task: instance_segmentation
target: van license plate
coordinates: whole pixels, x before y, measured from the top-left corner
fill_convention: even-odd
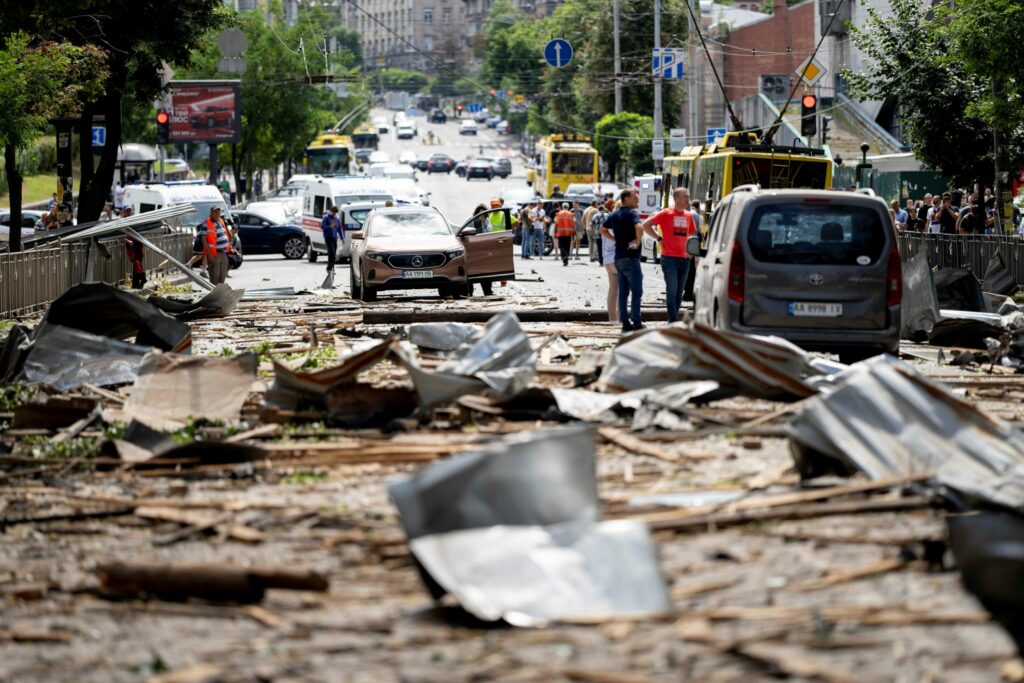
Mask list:
[[[403,271],[402,276],[405,279],[428,279],[433,277],[433,270],[413,270],[411,271]]]
[[[809,302],[790,302],[788,305],[788,315],[793,316],[820,317],[841,317],[843,314],[843,304],[839,303]]]

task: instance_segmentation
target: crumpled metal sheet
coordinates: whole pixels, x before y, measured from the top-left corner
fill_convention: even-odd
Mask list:
[[[903,263],[903,296],[901,306],[901,338],[915,341],[924,341],[934,325],[940,318],[938,296],[932,270],[928,260],[928,252],[921,250]]]
[[[224,283],[217,285],[197,301],[182,301],[153,295],[148,298],[149,303],[183,321],[206,318],[227,316],[235,309],[245,293],[245,289],[235,290]]]
[[[256,446],[242,443],[197,441],[186,444],[179,444],[170,436],[136,420],[131,420],[125,432],[124,438],[114,441],[115,448],[122,461],[130,463],[140,463],[163,459],[178,461],[191,459],[204,463],[246,462],[258,459],[265,455],[265,450]]]
[[[0,385],[17,380],[23,372],[24,364],[30,350],[30,339],[32,330],[24,325],[17,324],[11,327],[0,350]]]
[[[807,379],[822,374],[811,362],[812,357],[795,345],[778,338],[760,337],[716,330],[700,323],[690,328],[678,325],[647,332],[622,344],[613,351],[611,360],[599,378],[598,387],[605,391],[626,391],[651,388],[691,380],[714,380],[724,388],[734,388],[746,395],[766,399],[789,400],[810,396],[818,392]]]
[[[416,323],[408,325],[408,338],[411,343],[421,348],[438,351],[454,351],[462,345],[475,341],[483,331],[481,326],[464,323],[450,322],[443,322],[439,323]]]
[[[524,627],[541,626],[553,621],[573,621],[662,616],[673,609],[658,565],[655,547],[645,524],[623,520],[598,523],[580,521],[548,526],[495,526],[422,537],[412,540],[409,546],[422,567],[471,614],[484,621],[503,620],[512,625]]]
[[[403,527],[409,539],[459,530],[500,525],[546,525],[575,520],[596,520],[600,514],[594,460],[594,434],[591,428],[580,426],[539,430],[526,434],[509,437],[479,452],[463,454],[425,467],[409,478],[389,486],[389,492],[400,513]]]
[[[152,352],[145,357],[130,396],[123,409],[126,415],[158,426],[171,421],[184,421],[190,418],[201,418],[234,422],[240,420],[240,412],[256,377],[258,359],[254,354],[248,353],[230,358],[212,357],[192,357]]]
[[[338,364],[321,370],[307,371],[293,369],[278,361],[274,362],[275,380],[267,394],[266,401],[280,405],[293,406],[305,399],[311,399],[322,402],[326,399],[327,395],[341,387],[355,382],[359,374],[387,358],[392,350],[392,339],[388,338],[382,341],[355,346],[352,352],[342,356]]]
[[[152,349],[111,339],[61,325],[43,324],[38,332],[23,366],[26,381],[45,384],[59,391],[69,391],[85,384],[108,386],[135,382],[144,358]]]
[[[938,301],[938,308],[965,311],[982,311],[986,310],[980,282],[971,271],[959,269],[941,269],[933,271],[933,275]]]
[[[504,620],[516,626],[541,626],[549,621],[633,617],[667,613],[672,609],[646,525],[623,521],[598,523],[600,512],[594,458],[594,431],[588,427],[576,426],[512,435],[482,451],[435,463],[389,488],[425,583],[436,600],[450,592],[469,613],[485,621]]]
[[[990,259],[983,279],[982,288],[984,292],[989,292],[1004,295],[1013,295],[1018,289],[1018,285],[1015,281],[1012,273],[1006,266],[1001,254],[997,250]]]
[[[961,574],[963,584],[1007,631],[1013,639],[1020,654],[1024,657],[1024,519],[1020,515],[1004,512],[986,511],[972,514],[952,515],[946,517],[950,546]]]
[[[833,389],[809,400],[786,428],[795,445],[798,469],[804,473],[816,470],[829,471],[828,461],[864,472],[871,480],[933,472],[935,482],[971,498],[1020,510],[1024,509],[1024,435],[1000,419],[982,413],[975,405],[955,397],[948,389],[924,377],[908,365],[882,356],[856,364],[833,380]]]
[[[617,394],[600,393],[584,389],[551,388],[550,391],[560,412],[583,421],[602,423],[615,423],[621,421],[624,413],[635,413],[646,407],[655,410],[668,410],[683,414],[687,404],[696,399],[724,398],[734,392],[723,391],[719,383],[711,380],[700,380],[683,382],[662,386],[655,389],[643,389]]]
[[[191,347],[191,327],[165,313],[152,304],[132,294],[102,283],[85,283],[71,287],[51,304],[45,319],[46,323],[70,327],[94,334],[122,340],[133,336],[137,345],[157,348],[164,351],[184,352]]]
[[[466,394],[475,393],[489,389],[502,396],[511,397],[525,390],[535,375],[537,358],[515,315],[511,313],[501,313],[493,317],[471,345],[462,345],[453,352],[452,356],[433,372],[424,371],[416,361],[414,353],[408,348],[396,344],[394,349],[396,356],[409,372],[417,391],[421,408],[426,409],[448,402]]]

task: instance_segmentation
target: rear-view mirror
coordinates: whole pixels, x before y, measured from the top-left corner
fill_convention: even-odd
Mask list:
[[[353,241],[356,240],[363,240],[364,238],[364,233],[361,231],[357,231],[352,233],[351,238]]]
[[[694,235],[688,238],[686,242],[686,251],[689,256],[694,257],[705,257],[708,251],[701,249],[700,242],[700,236]]]
[[[461,236],[472,236],[478,234],[477,228],[470,226],[466,226],[468,227],[463,228],[459,234]]]

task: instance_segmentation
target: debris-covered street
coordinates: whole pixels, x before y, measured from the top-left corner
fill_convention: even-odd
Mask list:
[[[49,308],[45,333],[19,351],[16,327],[3,354],[5,372],[19,366],[38,381],[6,384],[0,506],[0,681],[451,681],[455,680],[590,681],[996,681],[1022,678],[1013,642],[961,583],[945,522],[951,511],[1021,507],[1021,379],[1009,367],[936,363],[937,347],[904,343],[901,362],[879,358],[848,368],[784,343],[683,325],[623,336],[607,322],[519,322],[539,306],[510,294],[445,302],[405,296],[359,306],[340,293],[255,301],[207,298],[218,314],[179,305],[178,322],[141,300],[131,316],[106,285],[81,285]],[[396,320],[483,316],[487,323],[365,323],[384,311]],[[967,516],[956,546],[981,538]],[[91,306],[89,318],[73,313],[83,300]],[[96,334],[136,339],[127,345]]]

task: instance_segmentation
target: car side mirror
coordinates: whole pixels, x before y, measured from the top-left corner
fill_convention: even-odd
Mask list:
[[[686,251],[689,256],[694,257],[703,257],[707,255],[707,250],[700,247],[700,237],[697,235],[693,235],[688,238],[686,242]]]
[[[472,236],[478,234],[477,228],[470,226],[466,226],[459,234],[460,237],[468,236]]]
[[[363,240],[364,238],[364,233],[361,231],[356,231],[351,234],[351,239],[354,241],[359,240]]]

